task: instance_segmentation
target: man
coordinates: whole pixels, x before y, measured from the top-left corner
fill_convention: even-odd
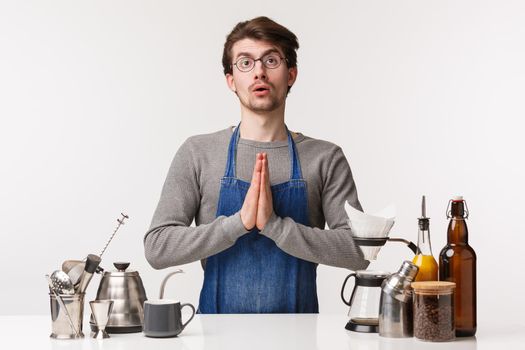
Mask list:
[[[316,268],[319,263],[356,270],[366,268],[368,264],[353,240],[344,209],[344,201],[360,209],[357,193],[349,165],[340,147],[331,143],[288,131],[284,122],[286,96],[297,78],[296,52],[298,45],[296,36],[286,28],[264,16],[237,24],[227,38],[223,54],[223,66],[228,86],[239,98],[241,110],[241,121],[238,127],[225,129],[215,133],[190,137],[179,149],[171,165],[151,226],[144,239],[146,259],[156,269],[193,262],[200,259],[204,268],[204,281],[200,296],[199,313],[317,313]],[[190,227],[194,218],[197,227]],[[326,222],[331,229],[324,230]]]

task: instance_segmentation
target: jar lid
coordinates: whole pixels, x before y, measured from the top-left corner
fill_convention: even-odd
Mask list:
[[[456,286],[456,283],[452,282],[444,281],[422,281],[418,282],[411,282],[411,286],[416,294],[448,294],[452,293]]]

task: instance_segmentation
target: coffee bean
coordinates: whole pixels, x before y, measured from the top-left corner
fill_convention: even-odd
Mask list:
[[[414,336],[419,339],[429,341],[447,341],[455,339],[454,309],[454,304],[453,294],[433,295],[418,294],[416,293],[414,297]]]

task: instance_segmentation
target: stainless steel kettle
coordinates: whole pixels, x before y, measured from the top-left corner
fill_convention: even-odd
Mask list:
[[[144,317],[143,309],[144,301],[147,300],[146,293],[141,279],[137,271],[126,271],[130,264],[129,262],[115,262],[114,265],[117,271],[105,271],[101,279],[97,293],[96,300],[113,300],[113,308],[106,329],[107,333],[126,333],[141,332],[143,327]],[[92,330],[96,332],[96,326],[91,315],[90,324]]]

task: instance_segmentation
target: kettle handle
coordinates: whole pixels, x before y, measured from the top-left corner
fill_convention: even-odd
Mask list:
[[[352,294],[349,300],[350,301],[346,301],[344,297],[344,290],[347,282],[350,277],[356,277],[356,273],[351,273],[345,278],[341,291],[341,296],[342,300],[347,306],[351,306],[353,298],[354,291],[352,291]]]
[[[179,269],[168,274],[163,280],[161,284],[159,296],[159,299],[163,299],[165,286],[167,282],[168,279],[172,276],[179,273],[184,273],[184,271]]]

